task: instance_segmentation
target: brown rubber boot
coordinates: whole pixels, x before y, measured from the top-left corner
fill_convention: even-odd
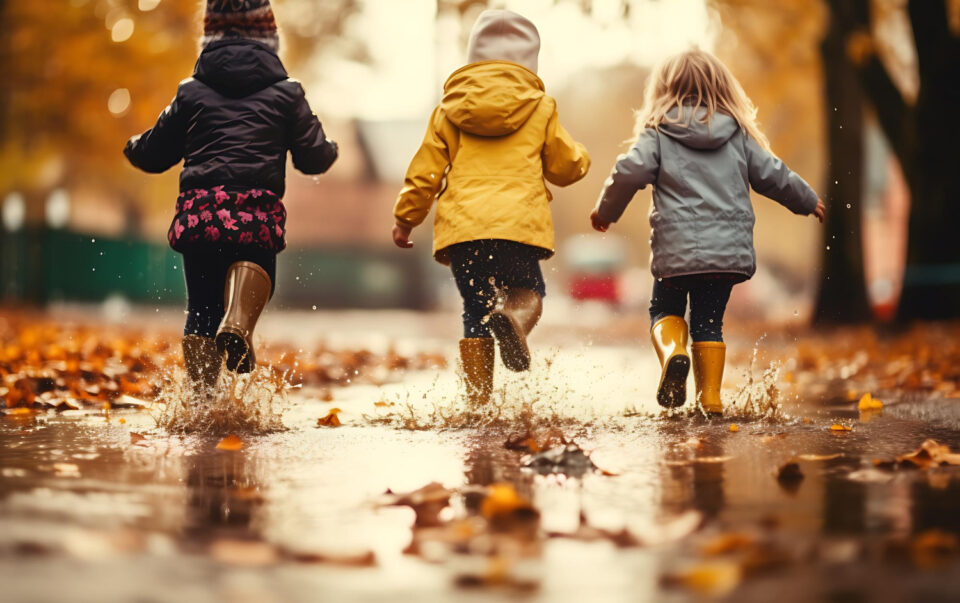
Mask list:
[[[720,394],[725,361],[725,353],[726,345],[722,342],[693,342],[692,349],[693,369],[698,401],[706,416],[723,416],[723,406]]]
[[[528,335],[537,323],[542,313],[542,298],[535,292],[528,289],[508,289],[502,293],[496,306],[489,316],[489,324],[499,344],[501,360],[508,369],[519,372],[529,370],[531,361],[530,353],[526,339]]]
[[[651,338],[661,363],[662,371],[657,393],[657,400],[660,405],[669,408],[681,407],[686,401],[686,381],[690,367],[690,358],[687,353],[688,327],[682,316],[665,316],[654,324],[651,330]]]
[[[476,406],[488,404],[493,388],[494,362],[495,357],[494,340],[490,338],[466,338],[460,340],[459,345],[462,371],[470,404]]]
[[[228,370],[240,373],[249,373],[256,364],[253,346],[253,332],[260,315],[271,295],[272,282],[269,276],[263,268],[253,262],[241,261],[231,265],[228,270],[225,287],[225,315],[219,327],[216,339],[217,350],[224,359]]]
[[[191,334],[184,337],[182,343],[182,348],[189,386],[196,397],[210,392],[216,385],[221,367],[221,361],[214,338]]]

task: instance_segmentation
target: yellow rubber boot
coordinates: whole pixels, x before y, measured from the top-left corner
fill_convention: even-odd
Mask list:
[[[688,338],[688,328],[684,319],[679,316],[666,316],[655,323],[651,330],[651,338],[661,363],[662,371],[657,393],[657,400],[660,405],[669,408],[681,407],[686,402],[686,380],[689,373],[690,363],[690,358],[686,350]]]
[[[692,346],[693,368],[697,394],[697,400],[704,412],[709,416],[723,416],[723,406],[720,393],[725,363],[725,353],[726,347],[723,342],[694,342]]]
[[[493,387],[495,347],[493,338],[466,338],[460,340],[459,344],[462,372],[467,391],[468,399],[471,405],[478,406],[488,404]]]

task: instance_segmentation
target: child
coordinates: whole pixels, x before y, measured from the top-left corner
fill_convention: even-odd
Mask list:
[[[707,415],[723,415],[720,393],[725,357],[721,322],[733,286],[752,277],[756,268],[753,233],[755,219],[749,195],[750,188],[784,205],[798,215],[814,214],[822,223],[825,207],[811,187],[771,153],[767,139],[758,128],[754,106],[730,71],[713,54],[693,49],[665,61],[648,79],[644,108],[638,113],[636,142],[627,154],[620,156],[591,215],[592,228],[604,232],[619,219],[637,190],[653,184],[653,204],[650,212],[653,288],[650,310],[652,339],[663,368],[656,398],[663,407],[684,405],[690,360],[686,350],[688,331],[684,316],[689,295],[693,364],[698,403]]]
[[[255,365],[252,337],[254,327],[274,288],[276,256],[284,247],[286,211],[281,201],[285,187],[286,152],[291,151],[294,167],[307,174],[322,174],[334,163],[338,152],[336,144],[326,138],[320,123],[308,105],[301,84],[289,78],[277,54],[279,39],[269,0],[207,0],[201,53],[193,76],[182,82],[172,103],[163,111],[154,127],[129,141],[124,152],[132,164],[149,173],[160,173],[184,160],[176,213],[167,236],[171,247],[182,254],[188,298],[183,350],[188,376],[197,394],[215,385],[223,359],[229,371],[250,372]]]
[[[554,254],[554,233],[549,203],[552,198],[543,179],[562,187],[580,180],[589,170],[589,158],[583,146],[575,142],[559,123],[555,100],[544,93],[544,85],[536,74],[540,42],[536,27],[521,15],[505,10],[487,10],[479,16],[468,42],[468,64],[448,77],[440,105],[433,111],[424,141],[412,161],[394,209],[394,241],[400,248],[411,248],[410,230],[423,222],[437,198],[433,251],[436,260],[450,266],[463,302],[464,339],[459,342],[461,361],[470,400],[476,404],[486,403],[492,390],[495,335],[504,365],[512,371],[526,371],[531,364],[526,338],[540,317],[545,289],[539,262]]]

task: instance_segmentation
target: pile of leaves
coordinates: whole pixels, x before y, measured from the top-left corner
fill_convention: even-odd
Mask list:
[[[179,334],[172,331],[82,322],[57,321],[42,315],[23,312],[0,313],[0,396],[6,409],[63,409],[141,407],[156,399],[164,383],[180,379],[182,363]],[[366,350],[333,350],[322,344],[312,351],[296,350],[288,346],[265,346],[258,359],[274,381],[276,375],[282,375],[287,384],[324,387],[345,386],[356,383],[382,383],[402,371],[441,368],[447,363],[442,356],[422,353],[406,357],[394,351],[379,354]]]
[[[868,327],[843,329],[827,333],[795,333],[796,343],[790,356],[785,359],[785,380],[796,383],[803,388],[821,390],[829,401],[844,403],[859,401],[862,391],[896,392],[897,396],[912,394],[959,399],[960,395],[960,323],[926,323],[896,332],[886,332]]]

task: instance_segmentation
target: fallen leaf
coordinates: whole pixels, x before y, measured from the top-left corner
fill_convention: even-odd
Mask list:
[[[348,567],[374,567],[377,565],[376,554],[372,551],[367,551],[355,553],[320,552],[306,551],[292,551],[286,550],[282,552],[285,557],[301,563],[310,563],[332,565]]]
[[[704,595],[720,597],[732,592],[740,582],[742,578],[742,570],[739,564],[728,561],[714,561],[696,564],[681,571],[665,576],[666,585],[679,585]]]
[[[382,504],[386,506],[410,506],[416,514],[416,525],[422,527],[438,526],[442,524],[439,515],[448,505],[453,492],[438,482],[432,482],[417,490],[403,494],[387,493]]]
[[[736,532],[720,534],[704,543],[700,547],[700,552],[706,556],[717,556],[749,549],[755,545],[756,540],[751,534]]]
[[[5,411],[5,415],[18,416],[27,416],[37,414],[37,410],[33,408],[25,407],[19,407],[15,408],[10,408]]]
[[[801,454],[794,457],[798,460],[809,461],[823,461],[830,460],[838,458],[843,455],[839,453],[834,453],[832,454],[825,454],[821,455],[815,454]]]
[[[220,440],[216,447],[217,449],[231,451],[239,451],[244,447],[244,443],[240,437],[234,434],[232,434]]]
[[[844,425],[839,423],[833,423],[829,429],[830,431],[835,432],[846,432],[854,430],[851,426]]]
[[[880,401],[873,398],[871,393],[867,392],[861,397],[858,403],[858,410],[863,411],[878,410],[883,408],[883,403]]]
[[[933,467],[951,465],[960,465],[960,453],[953,453],[948,446],[940,444],[932,439],[926,439],[916,451],[898,457],[893,461],[874,460],[875,466],[888,469],[895,468],[917,468],[923,470]]]
[[[330,410],[328,414],[318,420],[317,424],[318,426],[333,427],[338,427],[342,424],[338,416],[341,411],[338,407]]]
[[[729,429],[730,432],[738,432],[740,428],[739,427],[737,424],[730,424]]]
[[[378,401],[374,403],[374,407],[381,408],[390,407],[395,405],[395,403],[393,402]]]
[[[790,492],[795,492],[799,489],[800,485],[804,478],[804,475],[796,461],[790,460],[779,468],[776,477],[778,483],[781,487]]]
[[[131,444],[138,444],[138,443],[146,440],[145,436],[139,433],[134,432],[130,432],[130,438]]]
[[[942,565],[946,558],[957,555],[960,551],[957,535],[937,529],[932,529],[916,535],[910,543],[910,554],[913,561],[918,567],[930,568]]]
[[[273,545],[263,542],[225,539],[221,539],[214,542],[210,547],[209,553],[218,562],[245,567],[260,567],[275,564],[279,559],[278,551]]]

